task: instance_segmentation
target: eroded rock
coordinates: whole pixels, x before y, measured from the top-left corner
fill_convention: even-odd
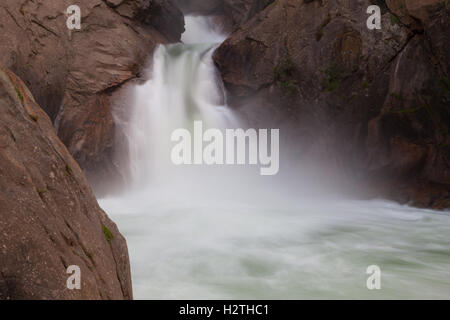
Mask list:
[[[81,10],[82,20],[81,30],[69,30],[66,25],[67,16],[66,9],[74,3],[68,0],[58,1],[49,0],[29,1],[3,0],[0,5],[0,62],[21,77],[30,89],[37,101],[46,111],[57,128],[58,135],[74,157],[88,174],[97,174],[108,169],[109,157],[115,130],[109,102],[116,89],[128,81],[139,76],[141,70],[147,62],[154,48],[159,44],[179,40],[184,28],[184,17],[171,0],[124,0],[120,1],[86,0],[76,1]]]
[[[215,62],[220,70],[232,104],[255,126],[279,126],[290,132],[290,138],[297,146],[300,162],[309,159],[341,173],[341,179],[357,181],[354,185],[366,185],[369,196],[381,196],[426,207],[441,207],[450,196],[449,166],[450,162],[449,135],[449,49],[448,16],[450,7],[442,1],[409,1],[407,6],[401,1],[382,1],[278,0],[232,34],[215,53]],[[382,30],[368,30],[366,8],[373,3],[382,5]],[[251,118],[256,113],[265,113],[265,117]]]
[[[55,133],[49,117],[38,105],[24,83],[9,70],[0,67],[0,299],[132,299],[132,292],[129,260],[126,242],[115,225],[100,208],[82,171]],[[81,269],[81,290],[69,290],[66,285],[67,278],[71,275],[65,272],[70,265],[78,265]]]

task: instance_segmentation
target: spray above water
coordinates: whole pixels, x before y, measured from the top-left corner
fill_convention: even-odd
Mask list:
[[[175,44],[158,47],[154,53],[151,79],[143,85],[135,88],[135,103],[129,129],[127,134],[129,142],[129,163],[131,171],[131,185],[141,186],[166,181],[180,172],[171,162],[171,149],[173,145],[171,138],[172,132],[179,128],[193,129],[194,120],[201,120],[206,127],[223,129],[227,127],[233,127],[236,123],[232,113],[225,105],[224,96],[220,86],[212,59],[213,50],[225,38],[219,34],[208,32],[208,19],[196,17],[187,17],[186,31],[182,40],[190,44]]]
[[[193,132],[194,121],[201,121],[206,128],[230,129],[242,127],[242,122],[227,105],[211,58],[214,50],[224,38],[212,28],[207,18],[187,17],[186,32],[183,36],[184,44],[160,46],[154,54],[150,80],[134,89],[133,113],[124,131],[128,139],[128,169],[123,172],[129,179],[129,189],[121,196],[100,200],[100,204],[114,219],[127,239],[131,258],[134,294],[137,299],[214,299],[387,298],[450,298],[449,247],[450,221],[447,215],[405,207],[385,201],[335,201],[322,194],[313,198],[306,193],[313,181],[303,179],[290,170],[274,177],[260,177],[252,167],[204,166],[175,166],[170,159],[173,143],[170,139],[174,129],[185,128]],[[373,264],[379,266],[383,277],[381,290],[369,291],[366,286],[366,269]]]
[[[212,45],[217,45],[221,43],[226,39],[227,35],[220,31],[214,24],[211,18],[207,17],[197,16],[185,16],[185,30],[186,30],[182,36],[181,41],[185,44],[197,44],[204,43]]]

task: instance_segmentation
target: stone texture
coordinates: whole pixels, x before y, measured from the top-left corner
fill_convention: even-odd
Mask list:
[[[129,261],[126,242],[115,225],[100,208],[82,171],[55,133],[50,119],[35,101],[31,93],[22,81],[7,69],[0,68],[0,300],[5,299],[132,299],[132,291]],[[65,286],[68,276],[66,272],[68,265],[78,265],[81,269],[81,290],[70,290]]]
[[[115,128],[110,109],[111,96],[123,84],[139,75],[157,44],[178,41],[184,29],[184,19],[182,14],[170,0],[82,0],[75,2],[80,6],[82,17],[82,29],[70,31],[66,26],[68,6],[74,3],[70,0],[40,0],[32,1],[3,0],[0,4],[0,63],[10,69],[23,79],[39,103],[48,114],[55,125],[59,136],[74,157],[89,175],[99,175],[113,168],[110,157]]]
[[[341,180],[348,180],[367,196],[381,196],[421,206],[442,208],[450,196],[450,181],[449,170],[450,156],[448,127],[450,123],[449,104],[449,5],[441,1],[352,1],[318,0],[314,1],[292,0],[278,0],[234,32],[216,52],[215,61],[221,73],[229,95],[229,101],[256,126],[280,126],[290,133],[289,139],[296,143],[300,161],[313,161],[342,174]],[[369,30],[366,26],[367,17],[366,10],[370,4],[379,4],[382,8],[382,30]],[[251,115],[264,113],[254,120]]]
[[[438,9],[442,5],[444,1],[440,0],[386,0],[387,5],[393,14],[397,15],[398,18],[404,23],[409,26],[413,26],[417,28],[422,28],[424,23],[428,23],[430,20],[430,18],[433,14],[433,10]]]

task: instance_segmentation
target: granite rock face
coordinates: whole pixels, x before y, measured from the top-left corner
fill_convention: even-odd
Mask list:
[[[35,101],[31,93],[22,81],[7,69],[0,67],[0,299],[132,299],[132,291],[129,260],[126,242],[115,225],[100,208],[82,171],[55,133],[50,119]],[[81,270],[81,290],[68,290],[66,283],[68,277],[67,268],[72,265],[78,265]]]
[[[449,41],[450,6],[444,1],[435,0],[419,1],[390,0],[386,1],[278,0],[244,24],[229,37],[216,52],[215,61],[220,71],[232,105],[248,116],[253,125],[273,125],[292,129],[292,140],[296,141],[299,159],[308,159],[339,172],[354,185],[366,185],[366,196],[380,196],[424,207],[444,208],[450,206],[450,136],[448,131],[450,122]],[[368,18],[367,9],[372,4],[380,5],[382,16],[382,30],[368,30],[366,23]],[[251,115],[264,112],[266,115],[253,120]]]
[[[69,0],[54,1],[50,0],[25,1],[3,0],[0,5],[0,63],[14,72],[24,81],[38,102],[49,115],[57,130],[58,135],[82,168],[90,175],[102,176],[112,168],[111,161],[115,128],[111,110],[111,101],[116,90],[126,82],[139,76],[155,47],[160,43],[178,42],[184,29],[184,20],[183,15],[171,0],[82,0],[75,2],[81,9],[81,30],[69,30],[66,24],[69,15],[66,10],[74,2]]]

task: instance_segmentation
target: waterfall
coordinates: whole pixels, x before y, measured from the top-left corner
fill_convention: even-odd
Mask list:
[[[318,179],[307,178],[288,166],[283,157],[283,171],[275,177],[261,177],[248,167],[175,166],[170,160],[171,132],[178,128],[192,129],[194,121],[201,120],[207,128],[240,128],[243,122],[227,105],[211,58],[214,50],[224,37],[211,26],[209,18],[187,17],[186,32],[183,36],[184,43],[160,46],[153,55],[149,80],[131,90],[133,98],[130,118],[118,124],[127,138],[126,163],[123,168],[129,187],[122,194],[99,200],[100,205],[112,216],[127,239],[131,260],[134,294],[137,299],[332,299],[449,298],[449,244],[450,225],[448,215],[408,207],[385,201],[356,201],[333,199],[323,192],[313,197],[308,193]],[[379,265],[383,275],[382,290],[369,291],[366,286],[366,269],[372,265]]]
[[[221,88],[212,59],[213,50],[225,38],[216,32],[208,30],[208,19],[200,17],[187,17],[187,30],[192,30],[183,35],[183,44],[160,45],[156,50],[153,57],[151,79],[143,85],[135,87],[135,102],[127,135],[129,144],[129,163],[131,174],[131,185],[137,185],[141,187],[149,183],[154,184],[170,178],[177,170],[170,160],[170,151],[172,147],[171,134],[177,128],[192,128],[194,121],[201,120],[206,127],[222,129],[235,126],[236,120],[224,101],[224,95]]]

